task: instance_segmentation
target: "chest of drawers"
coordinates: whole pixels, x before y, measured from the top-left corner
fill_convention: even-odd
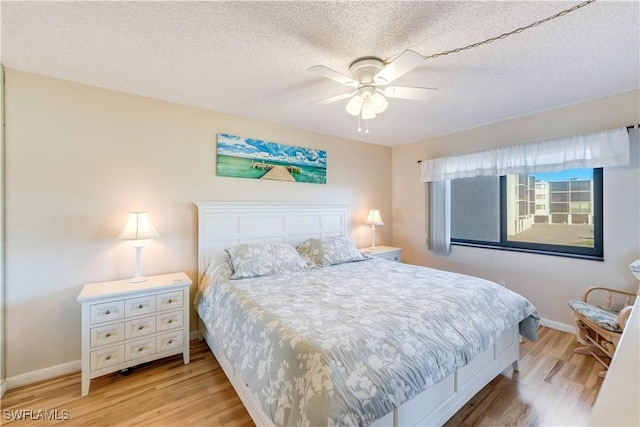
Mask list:
[[[181,353],[185,364],[189,364],[189,287],[192,282],[184,272],[147,277],[146,282],[132,283],[126,280],[86,284],[77,299],[82,305],[82,396],[88,395],[91,379],[109,373],[161,358]]]

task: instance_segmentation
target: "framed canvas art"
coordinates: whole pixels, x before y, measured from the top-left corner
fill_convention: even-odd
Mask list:
[[[326,184],[326,151],[301,147],[285,145],[245,137],[241,137],[227,134],[217,134],[216,174],[219,176],[260,179],[313,183]]]

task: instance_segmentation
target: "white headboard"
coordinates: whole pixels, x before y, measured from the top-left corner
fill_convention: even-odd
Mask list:
[[[343,235],[347,235],[348,208],[347,204],[305,203],[222,202],[197,202],[198,214],[198,280],[200,280],[211,258],[224,253],[224,249],[243,243],[288,243],[296,246],[308,239]]]

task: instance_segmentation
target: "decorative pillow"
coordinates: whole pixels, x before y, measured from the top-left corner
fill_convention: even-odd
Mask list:
[[[210,284],[220,280],[229,279],[233,273],[230,263],[230,259],[228,253],[213,257],[206,269],[202,279],[198,285],[199,292],[203,292]]]
[[[320,267],[368,259],[365,255],[358,251],[352,241],[346,236],[338,236],[319,239],[309,239],[296,248],[298,252],[303,258],[307,258],[316,266]]]
[[[286,244],[271,244],[273,251],[273,258],[274,268],[276,272],[291,272],[300,271],[312,267],[300,255],[293,246]]]
[[[237,279],[263,276],[290,271],[299,271],[306,268],[306,263],[291,245],[283,244],[241,244],[225,250],[229,254],[231,266],[234,272],[230,279]]]
[[[296,249],[302,258],[306,259],[310,265],[318,267],[322,266],[324,257],[324,251],[322,243],[319,239],[311,238],[299,245]]]

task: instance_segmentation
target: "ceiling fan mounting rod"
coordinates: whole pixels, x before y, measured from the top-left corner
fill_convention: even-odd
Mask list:
[[[349,71],[353,78],[362,85],[370,85],[373,81],[374,76],[381,70],[384,68],[384,63],[380,58],[369,56],[359,58],[352,62],[349,68]]]

